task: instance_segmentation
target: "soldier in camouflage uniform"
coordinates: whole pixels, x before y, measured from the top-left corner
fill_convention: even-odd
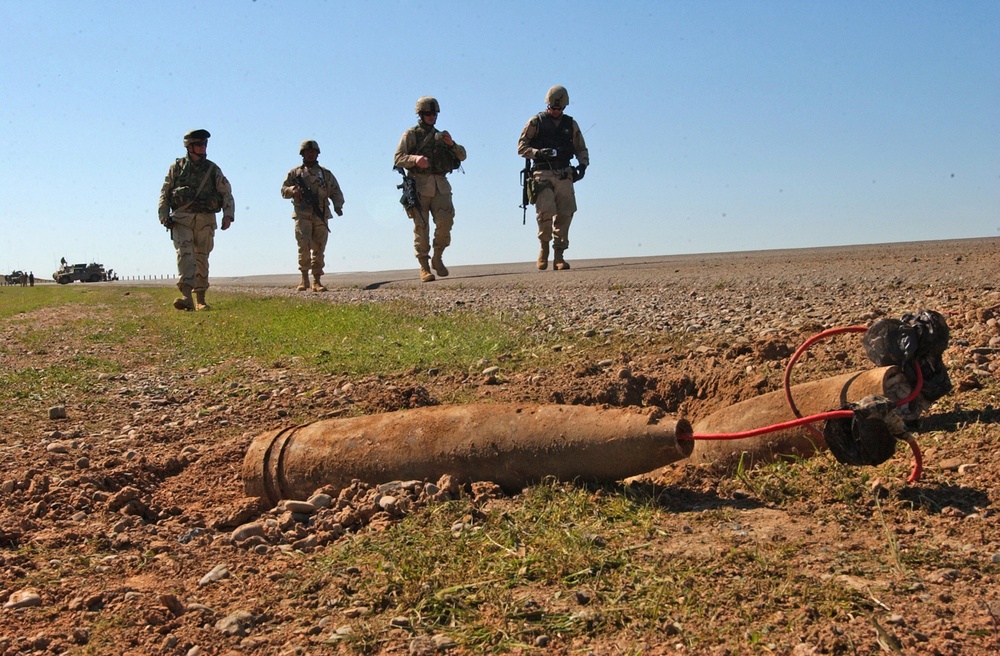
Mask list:
[[[230,184],[217,165],[206,158],[207,142],[211,134],[206,130],[193,130],[184,135],[184,142],[188,156],[176,160],[170,167],[160,192],[158,212],[160,222],[170,230],[177,255],[178,283],[182,296],[174,301],[174,307],[180,310],[208,310],[205,294],[208,288],[209,256],[214,246],[214,235],[217,227],[216,212],[223,211],[222,229],[227,230],[234,220],[234,201]]]
[[[338,182],[332,173],[318,164],[319,146],[315,140],[305,140],[300,147],[303,164],[290,170],[281,188],[282,197],[293,201],[293,218],[295,222],[295,235],[298,246],[298,263],[302,279],[296,290],[303,291],[310,289],[309,272],[313,274],[312,290],[318,292],[328,291],[321,283],[325,263],[324,256],[329,234],[330,201],[337,216],[343,216],[344,197]]]
[[[434,97],[421,97],[416,104],[416,112],[419,117],[418,124],[404,132],[395,153],[393,166],[407,169],[416,181],[416,188],[419,199],[419,207],[407,211],[414,222],[414,245],[416,257],[420,266],[420,277],[423,282],[435,281],[431,266],[440,277],[446,277],[449,273],[442,260],[442,254],[450,244],[455,211],[452,199],[452,189],[446,175],[460,166],[467,156],[465,148],[455,142],[448,131],[440,131],[434,126],[441,108]],[[433,258],[428,262],[431,248],[429,222],[432,215],[435,226],[433,241]]]
[[[518,140],[518,154],[532,162],[529,197],[535,206],[538,226],[538,238],[541,243],[537,264],[539,270],[547,269],[550,239],[554,248],[553,264],[554,270],[567,270],[571,266],[564,260],[563,253],[569,246],[568,233],[573,216],[577,209],[573,183],[582,179],[589,164],[589,154],[582,134],[575,120],[562,112],[569,102],[567,89],[557,85],[550,88],[546,95],[547,110],[529,119]],[[574,168],[570,164],[573,157],[577,158],[578,166]]]

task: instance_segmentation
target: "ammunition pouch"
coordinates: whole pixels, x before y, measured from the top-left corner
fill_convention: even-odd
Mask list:
[[[544,189],[552,189],[553,187],[550,181],[537,180],[533,176],[529,176],[526,181],[526,185],[528,202],[533,205],[535,204],[538,197]]]

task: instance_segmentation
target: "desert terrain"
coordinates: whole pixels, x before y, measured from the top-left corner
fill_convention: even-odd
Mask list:
[[[573,270],[536,272],[531,263],[453,268],[450,277],[421,285],[412,271],[327,275],[327,294],[308,293],[309,302],[356,304],[406,302],[431,314],[480,313],[553,337],[564,335],[575,345],[560,368],[511,367],[505,354],[487,353],[469,371],[405,370],[358,377],[314,374],[299,362],[226,362],[229,384],[213,385],[214,367],[179,368],[155,341],[118,345],[57,330],[87,311],[76,306],[44,307],[0,319],[0,367],[5,385],[73,359],[114,360],[121,369],[36,396],[1,393],[0,438],[0,654],[319,654],[334,653],[743,654],[992,654],[1000,647],[1000,239],[985,239],[572,262]],[[806,338],[830,327],[860,325],[924,309],[940,312],[949,323],[950,341],[944,357],[954,389],[926,410],[912,432],[923,452],[923,478],[907,484],[912,459],[904,446],[879,467],[849,468],[824,453],[807,460],[724,474],[683,461],[614,485],[558,483],[510,496],[486,481],[461,486],[438,480],[319,489],[310,504],[272,508],[245,494],[240,470],[248,444],[258,434],[302,421],[396,411],[451,401],[564,404],[633,409],[696,421],[721,408],[781,388],[783,366]],[[452,607],[449,621],[403,593],[405,581],[380,586],[407,540],[442,524],[457,548],[528,508],[582,497],[599,512],[625,502],[646,519],[641,541],[631,532],[597,535],[566,525],[563,534],[586,541],[593,563],[554,582],[525,576],[534,562],[515,546],[497,543],[496,552],[525,562],[485,587],[502,591],[435,589],[433,571],[416,569],[429,599],[461,606],[484,630],[473,634]],[[796,366],[797,381],[871,368],[857,337],[842,336],[818,346]],[[214,280],[215,313],[225,313],[225,295],[304,297],[289,289],[295,276]],[[116,281],[122,303],[141,303],[151,287]],[[380,560],[351,554],[385,535],[392,536]],[[29,335],[45,329],[61,339],[41,346]],[[621,580],[631,569],[645,575],[627,586]],[[31,289],[3,288],[2,294],[31,293]],[[470,570],[470,584],[488,577]]]

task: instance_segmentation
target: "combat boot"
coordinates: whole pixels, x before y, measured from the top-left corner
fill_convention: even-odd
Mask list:
[[[433,255],[431,262],[431,264],[435,272],[441,277],[448,277],[449,272],[442,260],[443,248],[439,249],[435,249]]]
[[[186,285],[178,285],[182,295],[181,297],[174,300],[173,305],[177,310],[193,311],[195,308],[192,296],[192,288]]]
[[[300,282],[296,288],[296,291],[305,291],[310,289],[310,285],[308,275],[308,274],[304,272],[301,274],[302,278]]]
[[[318,274],[314,274],[314,282],[311,289],[315,292],[326,292],[327,288],[321,284],[321,276]]]
[[[418,261],[420,265],[420,278],[422,282],[431,282],[435,280],[435,277],[431,271],[428,257],[424,256],[422,257],[418,257]]]
[[[205,298],[206,290],[198,290],[195,292],[196,300],[195,305],[195,309],[200,311],[205,310],[209,310],[210,306],[206,303]]]
[[[554,250],[553,265],[555,270],[569,270],[571,265],[563,259],[563,253],[565,249],[555,248]]]
[[[539,270],[543,270],[547,269],[548,265],[549,249],[549,242],[542,242],[541,245],[537,261],[537,267]]]

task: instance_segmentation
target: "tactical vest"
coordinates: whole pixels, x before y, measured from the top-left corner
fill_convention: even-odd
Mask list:
[[[218,169],[213,163],[206,159],[196,164],[186,157],[175,160],[180,169],[171,192],[170,205],[172,210],[181,210],[194,213],[215,213],[221,210],[223,206],[223,196],[217,192],[215,183]],[[207,174],[209,178],[202,184]],[[202,190],[198,194],[199,186]]]
[[[538,159],[534,160],[534,168],[550,169],[562,169],[570,166],[570,161],[576,153],[573,141],[573,118],[564,114],[558,125],[552,117],[545,111],[537,115],[539,122],[538,132],[530,142],[530,146],[537,149],[552,148],[556,150],[558,155],[554,158],[542,160]]]
[[[455,155],[451,147],[431,136],[439,131],[433,128],[429,128],[421,124],[415,128],[418,146],[415,154],[427,157],[429,164],[427,172],[434,174],[446,174],[458,169],[461,163]]]

